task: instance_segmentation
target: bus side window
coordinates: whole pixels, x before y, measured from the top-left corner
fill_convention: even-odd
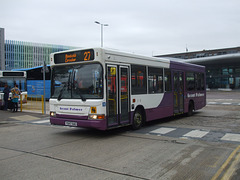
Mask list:
[[[148,93],[151,94],[158,93],[162,93],[163,91],[163,69],[161,68],[157,68],[149,67],[148,70]]]
[[[186,81],[187,81],[186,85],[187,91],[191,91],[195,90],[195,74],[190,72],[187,72],[186,75]]]
[[[164,69],[164,74],[165,88],[166,93],[167,92],[171,92],[172,91],[171,80],[171,71],[168,69]]]
[[[131,82],[132,86],[132,94],[146,94],[147,92],[147,87],[146,72],[146,68],[145,66],[133,65],[132,64],[131,71],[131,76],[132,74],[131,78],[132,84]]]

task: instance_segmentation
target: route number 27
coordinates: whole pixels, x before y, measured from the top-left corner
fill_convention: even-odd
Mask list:
[[[84,61],[86,61],[90,60],[91,56],[91,52],[90,51],[86,51],[85,53],[84,51]]]

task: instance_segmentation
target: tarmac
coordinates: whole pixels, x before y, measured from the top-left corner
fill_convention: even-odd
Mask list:
[[[22,121],[26,122],[27,121],[44,120],[49,119],[49,109],[46,109],[46,114],[42,114],[41,111],[42,110],[36,111],[24,110],[24,108],[22,112],[18,111],[19,112],[11,112],[10,110],[6,111],[0,110],[0,124],[11,123],[11,122]],[[231,105],[240,106],[240,91],[222,91],[214,90],[212,91],[207,91],[207,105]],[[47,103],[46,107],[48,108],[49,106],[49,102],[45,102]]]
[[[10,123],[13,122],[11,123],[18,121],[29,121],[40,120],[49,118],[49,114],[43,114],[36,112],[22,111],[21,113],[20,111],[16,112],[11,112],[10,110],[6,111],[0,110],[0,124]]]

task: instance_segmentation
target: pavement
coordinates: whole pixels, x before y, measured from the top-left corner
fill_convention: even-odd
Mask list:
[[[44,115],[40,113],[35,112],[21,111],[23,112],[18,111],[18,112],[5,111],[1,110],[0,113],[0,124],[10,123],[13,122],[13,123],[17,121],[23,121],[25,122],[39,120],[49,119],[49,115],[48,114]]]
[[[49,121],[49,111],[47,108],[46,114],[42,114],[41,111],[36,112],[36,111],[23,110],[22,112],[16,112],[6,111],[0,110],[0,124],[10,123],[12,122],[21,121],[25,122],[32,121],[43,121],[48,119]],[[224,91],[210,90],[212,91],[207,91],[207,105],[223,105],[228,106],[226,105],[240,106],[240,91]],[[45,107],[49,107],[47,101],[47,106]]]

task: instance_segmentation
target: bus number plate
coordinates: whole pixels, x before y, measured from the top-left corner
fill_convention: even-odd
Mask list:
[[[68,126],[78,127],[77,126],[77,122],[65,121],[65,125]]]

